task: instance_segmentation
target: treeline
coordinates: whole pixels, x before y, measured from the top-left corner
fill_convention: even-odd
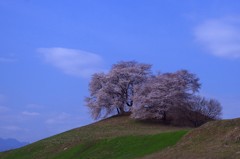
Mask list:
[[[113,65],[111,69],[108,73],[94,73],[89,85],[90,96],[86,98],[86,105],[90,108],[92,116],[95,119],[115,114],[125,114],[126,112],[130,112],[132,118],[140,120],[149,120],[160,121],[177,125],[186,126],[199,126],[210,120],[215,120],[220,118],[222,109],[221,105],[216,99],[207,99],[198,95],[199,90],[201,86],[199,79],[196,75],[186,70],[182,70],[172,73],[163,73],[153,74],[151,70],[151,65],[147,64],[139,63],[135,61],[124,61]]]

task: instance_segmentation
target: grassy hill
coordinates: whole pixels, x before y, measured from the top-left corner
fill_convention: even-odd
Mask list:
[[[175,159],[179,158],[188,159],[240,159],[240,118],[236,119],[228,120],[222,120],[210,122],[202,126],[191,131],[180,140],[176,145],[171,148],[160,151],[157,153],[143,157],[142,159],[157,159],[161,158],[168,159]]]
[[[175,159],[181,158],[185,159],[200,158],[214,159],[217,158],[222,159],[227,158],[240,159],[240,119],[215,121],[207,123],[199,128],[193,129],[176,127],[159,124],[160,123],[142,122],[135,121],[126,116],[120,116],[118,117],[113,117],[97,122],[93,124],[68,131],[60,134],[37,142],[22,148],[0,154],[0,159],[105,159],[109,158],[120,159],[131,159],[135,158],[150,159],[160,159],[158,158]]]
[[[46,139],[37,142],[22,148],[3,153],[0,153],[0,159],[53,159],[61,159],[65,158],[72,159],[87,158],[91,159],[110,158],[118,158],[129,159],[139,157],[156,152],[166,147],[174,145],[189,129],[164,125],[157,123],[135,121],[129,118],[129,116],[120,116],[116,117],[112,117],[95,123],[90,125],[74,129]]]

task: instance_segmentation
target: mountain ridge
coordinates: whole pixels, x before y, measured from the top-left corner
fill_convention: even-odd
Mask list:
[[[16,140],[18,139],[11,138],[3,139],[5,138],[0,138],[0,152],[7,151],[13,149],[19,148],[25,146],[29,144],[28,142],[23,142]]]

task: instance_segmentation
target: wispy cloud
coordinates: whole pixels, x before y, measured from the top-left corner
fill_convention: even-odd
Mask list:
[[[210,53],[216,56],[230,58],[240,58],[240,21],[238,16],[238,18],[234,17],[226,17],[228,18],[214,19],[207,20],[205,21],[195,28],[195,34],[196,40],[202,44],[208,51]]]
[[[0,57],[0,63],[7,63],[16,62],[17,60],[18,59],[6,57]]]
[[[22,115],[29,116],[37,116],[41,114],[37,112],[35,112],[23,111],[22,114]]]
[[[0,94],[0,103],[4,102],[6,100],[6,96],[4,94]]]
[[[39,104],[31,103],[33,104],[29,104],[26,106],[27,108],[36,109],[44,108],[44,106]]]
[[[0,114],[2,112],[6,112],[10,110],[8,107],[4,106],[0,106]]]
[[[54,117],[47,119],[46,122],[48,124],[62,124],[68,122],[69,118],[71,118],[71,115],[67,113],[63,112],[62,113],[55,115],[54,116]]]
[[[36,50],[43,56],[43,57],[46,62],[54,66],[62,71],[66,74],[81,77],[88,77],[92,74],[96,72],[101,71],[102,63],[103,65],[103,60],[99,55],[92,53],[74,49],[60,48],[40,48]]]
[[[4,126],[0,127],[0,129],[6,130],[9,131],[18,131],[23,130],[23,129],[17,126],[13,125],[8,125],[10,126]]]

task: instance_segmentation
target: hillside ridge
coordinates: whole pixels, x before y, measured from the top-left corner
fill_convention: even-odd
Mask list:
[[[129,119],[129,115],[124,115],[120,116],[115,116],[105,119],[96,122],[88,125],[70,130],[56,135],[39,141],[31,144],[22,148],[10,151],[4,153],[0,153],[0,159],[9,159],[13,158],[24,159],[29,159],[34,158],[36,159],[53,158],[64,151],[69,150],[75,147],[81,147],[81,144],[89,145],[93,146],[95,142],[96,143],[101,140],[111,139],[123,136],[135,136],[154,135],[166,132],[174,132],[184,130],[189,130],[189,128],[177,127],[155,123],[137,121],[130,118]]]
[[[126,116],[115,116],[78,128],[73,129],[65,132],[42,140],[22,148],[6,152],[0,154],[0,159],[10,159],[14,158],[21,159],[59,159],[70,158],[74,159],[81,158],[96,158],[94,159],[109,158],[130,159],[142,157],[142,159],[157,159],[161,158],[172,159],[188,159],[197,158],[195,159],[216,158],[223,159],[225,158],[236,159],[240,158],[240,118],[225,120],[221,120],[209,122],[197,128],[192,129],[183,127],[176,127],[169,125],[165,125],[157,123],[137,121]]]
[[[172,159],[179,158],[190,159],[194,158],[199,159],[209,158],[210,159],[216,159],[214,158],[223,159],[227,158],[230,159],[240,159],[240,118],[236,118],[234,119],[230,119],[214,121],[209,122],[205,124],[198,128],[194,129],[187,134],[173,147],[151,155],[145,157],[142,159],[160,159],[158,158]]]

